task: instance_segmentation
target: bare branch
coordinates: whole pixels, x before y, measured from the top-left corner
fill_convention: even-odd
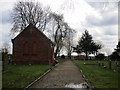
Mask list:
[[[20,32],[26,27],[27,27],[28,24],[31,23],[41,30],[42,31],[44,31],[46,27],[46,23],[50,20],[47,20],[49,16],[48,13],[50,11],[46,10],[49,8],[43,8],[40,3],[37,2],[37,3],[30,1],[32,2],[27,2],[23,1],[25,2],[21,1],[23,2],[19,1],[21,2],[16,3],[13,10],[12,17],[13,22],[13,26],[11,30],[14,34],[16,32]]]

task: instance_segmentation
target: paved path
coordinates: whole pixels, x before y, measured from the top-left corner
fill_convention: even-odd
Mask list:
[[[56,67],[50,72],[41,79],[31,86],[30,88],[65,88],[65,84],[66,85],[71,83],[78,84],[85,82],[84,78],[82,77],[80,72],[79,70],[73,62],[69,60],[66,60],[68,61],[63,62]]]

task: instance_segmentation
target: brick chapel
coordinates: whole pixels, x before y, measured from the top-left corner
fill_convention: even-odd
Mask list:
[[[39,30],[32,24],[29,24],[24,30],[13,39],[12,38],[13,48],[13,64],[49,64],[49,65],[54,63],[54,46],[53,42],[49,39]]]

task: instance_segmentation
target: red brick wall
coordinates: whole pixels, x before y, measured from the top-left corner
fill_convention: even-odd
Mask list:
[[[44,37],[44,34],[39,31],[34,27],[29,26],[15,38],[13,40],[13,63],[16,64],[51,64],[52,61],[53,63],[53,58],[54,50],[53,45],[45,35]]]

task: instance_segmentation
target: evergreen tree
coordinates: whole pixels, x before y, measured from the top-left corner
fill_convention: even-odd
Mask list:
[[[115,51],[110,55],[110,59],[113,60],[120,60],[120,41],[119,41],[117,46],[116,47]]]
[[[86,60],[88,60],[88,55],[90,54],[94,54],[99,51],[97,50],[100,49],[101,49],[101,45],[96,43],[92,40],[92,37],[86,29],[82,36],[78,42],[78,45],[75,47],[75,51],[78,53],[84,52],[86,56]]]
[[[120,42],[119,40],[116,51],[119,53],[120,53]]]
[[[100,53],[94,57],[98,60],[104,60],[105,59],[105,55],[101,53]]]

